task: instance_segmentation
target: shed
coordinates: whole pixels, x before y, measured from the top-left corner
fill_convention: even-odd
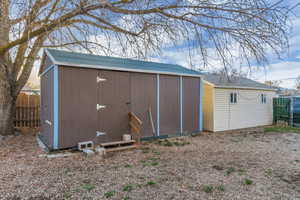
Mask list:
[[[130,130],[128,113],[132,112],[143,122],[141,134],[142,138],[165,137],[180,135],[188,133],[198,132],[202,130],[202,81],[200,72],[188,69],[178,65],[142,61],[136,60],[86,54],[50,49],[45,49],[40,69],[41,83],[41,139],[49,149],[61,149],[75,147],[81,142],[93,141],[95,145],[108,142],[121,141],[123,134],[129,134]]]
[[[203,129],[214,132],[253,127],[273,124],[273,103],[272,99],[276,96],[276,89],[267,85],[242,77],[233,77],[230,79],[226,76],[218,74],[203,74],[204,84],[203,107]]]

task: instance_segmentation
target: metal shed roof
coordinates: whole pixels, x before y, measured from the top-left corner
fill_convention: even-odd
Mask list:
[[[209,73],[205,73],[207,74],[203,74],[203,79],[208,82],[212,84],[216,87],[221,88],[242,88],[249,89],[268,90],[278,90],[274,87],[272,87],[267,85],[247,78],[241,77],[235,77],[230,80],[229,81],[228,77],[219,74]]]
[[[154,62],[150,62],[131,59],[127,59],[114,57],[94,55],[92,54],[77,53],[59,50],[51,49],[45,49],[45,53],[51,60],[54,64],[58,65],[62,65],[75,67],[103,69],[125,71],[129,71],[149,73],[154,73],[175,75],[192,76],[196,76],[198,77],[202,75],[200,72],[183,67],[179,65],[171,64],[167,64]]]

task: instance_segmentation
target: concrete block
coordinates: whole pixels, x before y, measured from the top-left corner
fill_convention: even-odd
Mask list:
[[[105,156],[106,155],[106,151],[105,148],[101,147],[97,147],[95,150],[97,154],[99,154],[101,156]]]
[[[91,156],[95,154],[95,152],[93,150],[89,149],[84,149],[82,150],[85,155],[87,156]]]
[[[81,152],[82,151],[85,149],[90,149],[90,150],[94,149],[94,145],[92,141],[85,141],[87,142],[82,142],[78,143],[78,148]]]

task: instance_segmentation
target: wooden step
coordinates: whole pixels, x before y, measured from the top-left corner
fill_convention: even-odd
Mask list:
[[[129,146],[125,146],[113,148],[108,148],[107,147],[106,152],[111,152],[120,151],[132,149],[137,148],[137,145],[127,145]]]
[[[115,146],[119,146],[128,144],[128,145],[136,142],[134,141],[136,140],[130,140],[128,141],[119,141],[113,142],[101,143],[100,146],[104,147]]]

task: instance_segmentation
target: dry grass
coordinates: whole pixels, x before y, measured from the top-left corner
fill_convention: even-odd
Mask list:
[[[143,145],[141,149],[111,154],[103,160],[97,156],[87,158],[81,155],[64,158],[49,159],[37,157],[43,153],[37,146],[34,136],[30,135],[22,135],[7,139],[0,143],[0,199],[125,199],[174,200],[210,199],[300,199],[300,134],[288,133],[264,133],[262,128],[237,131],[230,134],[226,133],[206,134],[195,137],[187,137],[160,142],[147,143]]]

